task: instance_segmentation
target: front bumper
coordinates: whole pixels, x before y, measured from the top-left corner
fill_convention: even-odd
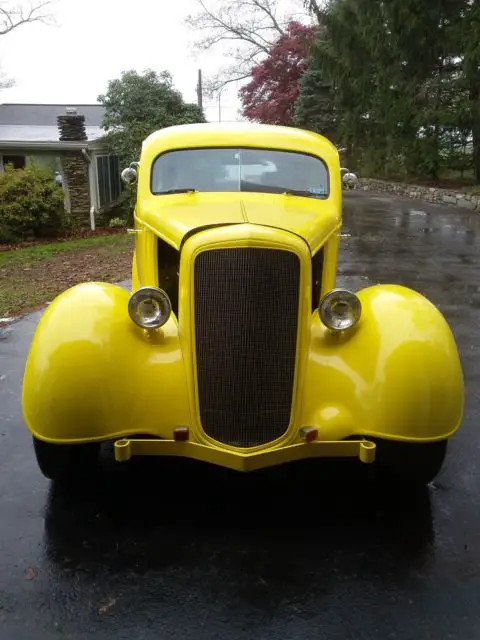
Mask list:
[[[289,446],[246,454],[207,446],[189,441],[184,442],[172,440],[144,439],[120,439],[114,443],[115,459],[120,462],[128,461],[132,456],[172,456],[189,458],[244,472],[253,471],[289,462],[312,458],[340,458],[347,457],[356,458],[365,463],[371,463],[375,461],[376,444],[367,440],[322,441],[294,444]]]

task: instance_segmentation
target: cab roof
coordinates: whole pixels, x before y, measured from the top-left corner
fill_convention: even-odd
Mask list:
[[[179,125],[168,127],[153,133],[143,141],[141,162],[152,162],[160,154],[168,150],[205,147],[253,147],[288,150],[313,154],[318,156],[328,163],[339,164],[337,149],[328,139],[316,133],[301,129],[276,125],[268,125],[244,122],[231,122],[229,123],[210,123]]]

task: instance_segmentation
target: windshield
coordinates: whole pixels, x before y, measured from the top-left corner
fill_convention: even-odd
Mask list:
[[[296,194],[324,198],[328,196],[328,172],[326,166],[319,158],[305,154],[292,152],[262,149],[222,148],[204,148],[200,149],[177,150],[162,154],[155,160],[152,170],[151,191],[156,194],[186,190],[193,190],[207,192],[258,192],[275,193],[296,192]]]

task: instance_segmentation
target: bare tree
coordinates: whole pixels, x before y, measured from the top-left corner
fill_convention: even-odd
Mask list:
[[[5,35],[22,25],[34,22],[45,22],[50,16],[47,10],[52,3],[48,0],[34,4],[22,5],[9,2],[0,2],[0,36]]]
[[[41,22],[46,22],[51,18],[49,9],[52,4],[50,0],[47,0],[35,3],[21,4],[6,1],[0,1],[0,36],[4,36],[19,27],[28,23]],[[6,77],[2,71],[0,71],[0,88],[11,88],[14,84],[14,80]]]
[[[225,44],[223,53],[232,63],[220,70],[217,75],[206,83],[207,92],[211,94],[220,91],[226,84],[249,77],[251,68],[269,53],[270,46],[285,32],[286,25],[292,20],[306,21],[310,17],[305,8],[304,0],[237,0],[233,3],[229,0],[197,0],[198,12],[187,17],[186,22],[195,31],[201,34],[195,45],[199,50],[208,50],[220,44]]]

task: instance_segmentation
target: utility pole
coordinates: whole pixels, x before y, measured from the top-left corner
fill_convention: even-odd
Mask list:
[[[198,74],[197,95],[197,103],[199,108],[203,110],[203,100],[202,79],[202,70],[198,68]]]
[[[220,89],[218,93],[218,121],[221,122],[221,99],[222,89]]]

